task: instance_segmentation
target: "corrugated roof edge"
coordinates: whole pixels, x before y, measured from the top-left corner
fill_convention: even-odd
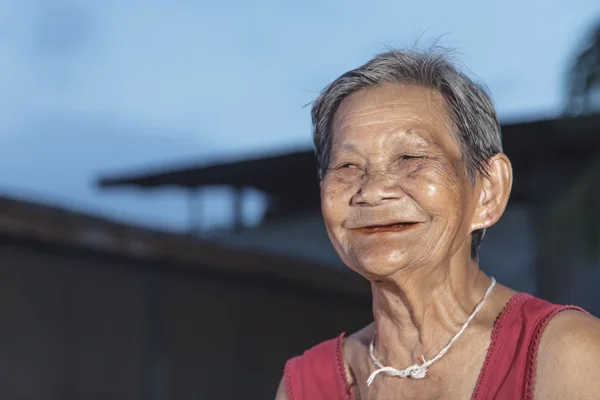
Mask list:
[[[187,235],[147,229],[73,211],[63,208],[0,196],[0,233],[19,238],[38,240],[45,243],[67,245],[76,248],[86,248],[98,251],[152,261],[166,261],[190,268],[203,269],[219,273],[235,274],[285,282],[332,294],[342,294],[360,297],[368,296],[370,292],[369,286],[365,280],[356,274],[338,270],[322,264],[264,252],[225,246],[208,240]]]

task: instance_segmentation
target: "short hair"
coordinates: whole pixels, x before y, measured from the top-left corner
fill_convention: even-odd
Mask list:
[[[487,175],[487,169],[491,157],[502,151],[501,129],[497,114],[490,96],[484,86],[475,82],[453,64],[446,52],[438,49],[426,51],[393,49],[378,55],[363,65],[345,73],[326,86],[313,103],[311,111],[314,142],[319,171],[319,179],[323,178],[329,166],[332,141],[332,130],[335,114],[345,98],[362,89],[390,84],[401,84],[416,85],[435,90],[443,96],[452,125],[451,130],[460,147],[468,178],[474,185],[477,174]],[[485,233],[485,229],[473,231],[471,242],[471,257],[477,261],[481,242]]]

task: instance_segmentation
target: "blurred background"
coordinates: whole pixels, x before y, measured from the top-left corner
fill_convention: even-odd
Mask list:
[[[574,303],[600,315],[600,32],[600,3],[594,0],[513,0],[495,4],[473,0],[417,2],[340,0],[292,2],[260,1],[134,1],[2,0],[0,4],[0,397],[6,399],[273,399],[285,360],[318,342],[371,322],[369,285],[342,265],[329,242],[320,216],[317,175],[310,134],[309,103],[329,81],[389,47],[425,46],[442,35],[440,44],[456,49],[474,76],[489,86],[501,117],[505,149],[515,168],[514,191],[505,217],[486,235],[481,252],[481,267],[508,286],[560,303]]]

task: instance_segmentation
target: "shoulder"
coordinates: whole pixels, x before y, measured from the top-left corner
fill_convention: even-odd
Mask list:
[[[575,310],[566,310],[557,314],[548,324],[542,335],[538,356],[548,357],[556,361],[572,362],[577,361],[594,361],[594,363],[600,370],[600,364],[598,361],[600,354],[600,319],[586,313]]]
[[[368,347],[375,333],[375,326],[373,322],[362,329],[348,336],[345,340],[345,346],[352,348],[359,347],[361,348]]]
[[[595,397],[600,391],[600,361],[600,319],[585,313],[575,310],[566,310],[559,313],[550,320],[542,335],[538,350],[536,369],[534,399],[562,399]]]
[[[368,348],[375,332],[375,327],[373,323],[350,335],[344,339],[343,351],[345,364],[346,379],[350,386],[355,386],[356,382],[356,375],[363,375],[367,372],[361,370],[365,369],[363,360],[368,357]]]
[[[288,400],[287,397],[287,395],[285,391],[285,382],[283,377],[280,382],[276,393],[275,400]]]

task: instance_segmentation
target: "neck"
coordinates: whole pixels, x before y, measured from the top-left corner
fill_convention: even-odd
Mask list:
[[[477,303],[480,302],[490,284],[490,280],[479,268],[476,262],[468,258],[467,261],[453,262],[429,268],[423,267],[410,271],[403,271],[383,281],[372,284],[373,300],[373,310],[377,335],[375,353],[383,364],[403,368],[423,362],[422,358],[431,359],[446,345],[472,313]],[[471,324],[477,325],[477,317]]]

